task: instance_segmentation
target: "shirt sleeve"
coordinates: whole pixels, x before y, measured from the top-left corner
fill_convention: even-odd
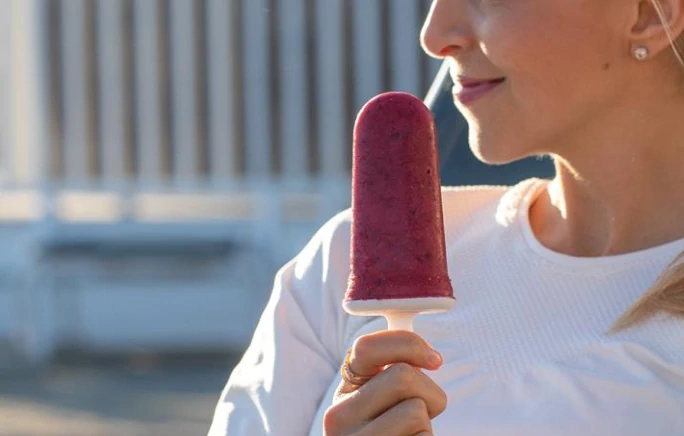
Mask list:
[[[218,403],[208,436],[307,435],[317,411],[331,383],[335,379],[344,351],[344,327],[348,318],[341,306],[349,271],[349,247],[350,215],[344,211],[321,228],[303,250],[277,273],[271,297],[261,317],[250,345],[231,375]]]

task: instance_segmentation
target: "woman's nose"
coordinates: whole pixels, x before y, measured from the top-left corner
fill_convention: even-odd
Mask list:
[[[466,29],[466,24],[467,18],[464,12],[467,7],[467,2],[456,0],[433,0],[427,17],[421,31],[421,44],[424,51],[430,56],[438,59],[442,59],[448,56],[455,56],[468,49],[472,44]]]

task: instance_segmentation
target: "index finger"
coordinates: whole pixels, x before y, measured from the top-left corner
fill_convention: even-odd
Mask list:
[[[436,370],[444,363],[441,354],[432,348],[425,340],[415,333],[406,331],[381,331],[359,337],[352,347],[349,362],[349,368],[356,374],[362,377],[371,377],[376,375],[388,365],[396,363],[407,363],[415,367]]]

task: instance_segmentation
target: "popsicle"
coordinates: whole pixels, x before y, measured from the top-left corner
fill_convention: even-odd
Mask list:
[[[447,269],[436,132],[432,114],[419,98],[407,93],[389,92],[374,97],[363,106],[357,117],[354,130],[352,201],[351,269],[343,307],[349,314],[387,317],[389,329],[412,330],[414,315],[421,313],[445,311],[453,307],[455,300]]]

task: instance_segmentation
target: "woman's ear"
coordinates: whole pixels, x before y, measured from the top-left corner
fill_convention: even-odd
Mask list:
[[[684,32],[684,0],[636,0],[635,5],[636,11],[635,15],[636,19],[630,33],[630,37],[633,47],[638,47],[642,46],[647,47],[650,53],[654,55],[666,49],[670,49],[671,43],[677,40]]]

